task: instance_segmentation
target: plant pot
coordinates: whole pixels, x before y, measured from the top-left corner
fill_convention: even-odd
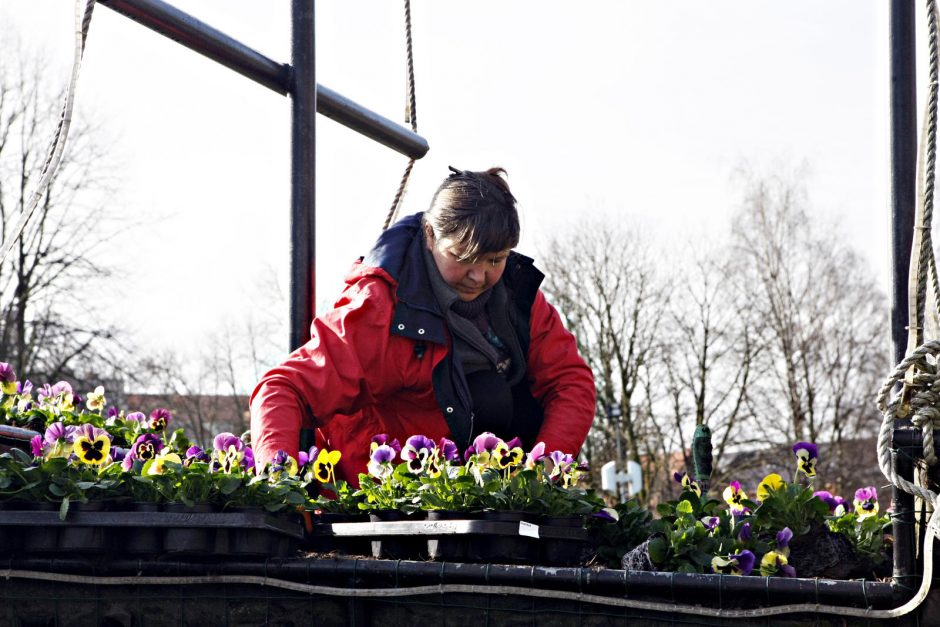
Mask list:
[[[440,561],[463,562],[470,561],[470,536],[463,534],[455,534],[436,537],[432,537],[427,540],[427,548],[430,559]],[[427,517],[429,521],[444,520],[462,520],[478,518],[478,514],[467,512],[435,510],[428,512]]]
[[[372,543],[369,538],[351,536],[347,537],[333,536],[327,525],[335,523],[349,523],[368,522],[370,517],[366,514],[355,514],[323,512],[313,517],[313,531],[305,537],[304,549],[319,553],[333,553],[368,556],[372,555]]]
[[[426,538],[422,536],[390,536],[372,540],[372,557],[383,559],[410,560],[421,560],[426,559],[428,546]],[[369,518],[371,522],[382,522],[419,520],[423,519],[423,512],[407,515],[397,510],[384,510],[370,513]]]
[[[544,565],[573,566],[581,565],[590,556],[590,546],[586,541],[580,538],[566,539],[546,537],[541,540],[539,547],[539,563]],[[548,528],[579,530],[584,527],[584,516],[578,515],[569,515],[567,516],[545,516],[539,522],[540,526]]]
[[[272,532],[259,528],[246,527],[240,528],[229,528],[224,534],[221,530],[217,533],[216,552],[239,556],[268,557],[274,556],[278,549],[278,537]],[[231,508],[225,511],[233,513],[253,514],[259,516],[266,512],[261,506],[241,506]],[[222,545],[227,538],[227,547]]]
[[[4,526],[2,522],[3,512],[10,509],[10,502],[0,502],[0,554],[12,552],[17,546],[19,541],[18,527],[12,525]]]
[[[798,577],[805,578],[849,579],[868,575],[870,564],[856,554],[849,540],[841,534],[833,532],[824,523],[813,527],[805,534],[793,538],[789,543],[790,553],[788,564],[794,568]]]
[[[470,558],[474,561],[511,564],[533,564],[539,559],[539,544],[537,539],[514,533],[510,535],[497,534],[473,536],[468,553]],[[534,521],[534,516],[521,512],[491,511],[483,513],[482,518],[486,521],[506,523],[515,523],[514,528],[521,522],[530,522]]]
[[[58,546],[61,552],[89,554],[101,554],[107,551],[110,545],[111,535],[108,528],[99,525],[95,525],[93,520],[87,520],[88,524],[78,525],[73,521],[76,514],[87,518],[105,510],[105,503],[101,501],[91,501],[87,503],[70,503],[69,510],[66,520],[68,524],[60,529],[58,541]]]
[[[58,552],[58,543],[59,527],[39,523],[28,527],[20,527],[19,532],[19,546],[13,549],[26,555],[50,553]],[[60,504],[48,502],[23,502],[18,509],[27,511],[46,512],[58,512]]]
[[[163,552],[163,531],[160,527],[142,526],[126,527],[119,530],[122,541],[121,551],[132,555],[155,555]],[[161,509],[159,504],[150,502],[129,503],[126,508],[131,512],[157,514]]]
[[[194,526],[177,526],[165,528],[163,539],[164,552],[176,554],[208,554],[213,552],[215,535],[213,528]],[[205,503],[197,503],[192,508],[180,503],[169,503],[164,506],[164,512],[178,514],[198,514],[211,513],[215,510],[212,505]]]

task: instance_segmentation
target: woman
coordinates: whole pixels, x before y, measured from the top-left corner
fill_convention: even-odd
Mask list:
[[[368,256],[358,261],[346,278],[347,286],[333,308],[313,321],[310,340],[262,378],[251,397],[251,432],[256,459],[264,464],[280,449],[297,456],[302,429],[316,429],[317,444],[343,453],[336,475],[353,483],[366,468],[372,436],[382,432],[402,442],[411,435],[422,434],[434,439],[450,437],[463,451],[480,432],[490,431],[507,440],[519,436],[527,447],[544,440],[547,449],[576,453],[586,438],[595,414],[595,390],[591,371],[577,352],[576,342],[539,289],[543,276],[529,258],[512,251],[519,241],[520,227],[515,202],[501,168],[474,172],[453,170],[435,193],[429,210],[402,219],[383,233]]]

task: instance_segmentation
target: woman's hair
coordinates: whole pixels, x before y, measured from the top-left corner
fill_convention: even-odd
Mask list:
[[[440,186],[433,196],[429,210],[424,213],[423,222],[430,227],[435,239],[449,239],[457,245],[461,252],[461,260],[474,260],[482,254],[514,248],[518,244],[520,236],[520,224],[514,198],[505,179],[506,171],[498,166],[481,172],[463,171],[450,167],[452,173]]]

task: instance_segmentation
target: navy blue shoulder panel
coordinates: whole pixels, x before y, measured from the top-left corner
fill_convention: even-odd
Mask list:
[[[400,275],[407,256],[408,251],[416,234],[420,230],[422,213],[417,213],[401,219],[387,229],[381,234],[376,243],[364,259],[363,264],[368,267],[381,267],[396,281],[400,281]]]

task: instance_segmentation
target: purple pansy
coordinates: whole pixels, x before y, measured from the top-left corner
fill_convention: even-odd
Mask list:
[[[159,452],[164,448],[164,443],[159,437],[151,433],[145,433],[138,437],[123,460],[122,467],[125,471],[129,471],[133,466],[135,461],[145,462],[156,457]]]
[[[719,517],[715,516],[711,516],[702,518],[702,523],[709,532],[713,531],[719,526],[720,521]]]
[[[546,446],[544,442],[538,442],[531,451],[526,454],[525,467],[530,469],[535,467],[538,462],[542,461],[545,456],[545,452]]]
[[[815,468],[818,460],[818,448],[814,443],[808,442],[798,442],[791,448],[798,459],[798,471],[803,472],[807,477],[812,478],[816,476],[816,472]]]
[[[13,394],[17,392],[16,375],[12,365],[6,362],[0,362],[0,387],[4,394]]]
[[[456,444],[448,438],[441,438],[438,444],[438,450],[440,451],[440,455],[442,459],[448,462],[453,462],[459,460],[459,450]]]
[[[210,457],[199,445],[192,445],[187,450],[185,456],[187,462],[197,461],[206,462],[210,461]]]
[[[126,415],[125,420],[128,421],[134,421],[142,423],[146,423],[146,415],[142,412],[136,411],[130,413]]]
[[[418,473],[424,470],[429,458],[435,454],[436,448],[434,441],[423,435],[413,435],[406,440],[406,444],[402,447],[401,454],[401,458],[407,462],[407,466],[410,472]]]
[[[227,451],[230,447],[234,447],[238,451],[243,450],[245,445],[239,437],[230,432],[221,432],[214,437],[213,444],[214,451]]]
[[[377,444],[373,447],[367,467],[370,475],[382,479],[391,474],[394,469],[393,462],[397,454],[396,450],[388,444]]]
[[[318,446],[314,445],[307,451],[298,451],[298,463],[300,466],[304,466],[316,459],[319,452]]]
[[[874,486],[862,487],[855,492],[854,508],[856,513],[860,519],[872,516],[877,515],[879,511],[879,504],[877,498],[877,491]]]
[[[792,530],[789,527],[785,527],[776,534],[777,552],[785,556],[789,556],[789,543],[793,536]]]
[[[17,394],[23,396],[27,396],[31,395],[33,385],[30,380],[26,380],[23,382],[17,382]]]
[[[391,439],[390,441],[388,434],[375,434],[371,440],[370,448],[370,452],[380,445],[387,445],[393,449],[398,455],[401,451],[401,445],[397,439]]]
[[[149,417],[149,421],[146,425],[152,430],[156,430],[165,431],[172,420],[172,414],[167,408],[157,408],[152,411]]]
[[[717,573],[741,576],[748,576],[753,569],[756,558],[754,554],[750,551],[745,549],[738,553],[725,556],[715,556],[712,560],[711,565],[714,572]]]
[[[738,539],[745,542],[750,540],[752,536],[751,526],[751,522],[745,522],[739,526]]]
[[[241,462],[242,467],[250,471],[254,471],[256,464],[252,447],[246,445],[242,451],[243,455]]]
[[[41,457],[43,454],[43,436],[37,434],[30,440],[31,450],[34,457]]]

